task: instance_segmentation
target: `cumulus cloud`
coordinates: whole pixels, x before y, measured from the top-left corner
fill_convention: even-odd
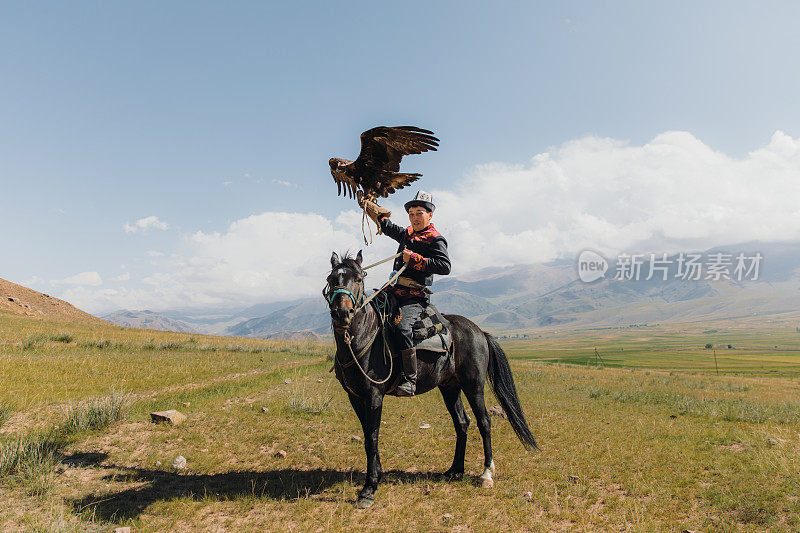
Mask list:
[[[183,298],[195,298],[202,294],[202,298],[211,301],[235,301],[246,295],[255,301],[276,300],[312,295],[319,293],[325,275],[330,268],[329,258],[332,250],[358,250],[360,235],[319,215],[311,213],[268,212],[236,221],[223,232],[206,233],[197,231],[186,240],[187,253],[173,259],[173,271],[165,275],[152,277],[146,281],[153,285],[172,287],[176,293],[184,292]]]
[[[485,266],[545,261],[570,256],[587,247],[610,253],[654,247],[664,251],[677,251],[689,245],[697,249],[752,240],[774,241],[800,238],[800,209],[795,201],[800,193],[800,140],[776,131],[768,145],[738,159],[712,149],[687,132],[666,132],[640,147],[609,138],[588,137],[566,143],[547,152],[535,155],[527,165],[488,164],[475,168],[457,190],[435,191],[437,227],[448,236],[455,265],[472,269]]]
[[[688,132],[665,132],[642,146],[608,138],[588,137],[571,141],[536,155],[525,165],[493,163],[474,168],[454,190],[433,190],[437,210],[433,222],[448,239],[454,275],[481,268],[574,257],[581,249],[591,248],[608,255],[624,252],[675,252],[754,240],[771,241],[800,239],[800,140],[777,131],[768,144],[738,159],[712,149]],[[79,287],[70,294],[88,308],[136,307],[159,308],[199,305],[237,305],[318,295],[328,269],[331,250],[362,249],[361,233],[362,213],[354,209],[344,211],[332,220],[313,213],[266,212],[239,220],[220,232],[190,234],[140,285],[113,291]],[[397,244],[384,236],[376,236],[373,245],[365,249],[367,262],[393,254]],[[383,203],[394,212],[393,221],[407,225],[400,195]],[[385,273],[381,270],[368,279],[377,287]]]
[[[115,290],[91,291],[84,288],[72,290],[63,295],[72,303],[94,311],[103,311],[119,308],[164,308],[194,306],[231,306],[319,295],[330,266],[330,252],[356,251],[364,247],[360,233],[360,214],[353,211],[347,224],[336,222],[314,213],[267,212],[235,221],[222,232],[198,232],[185,236],[177,252],[164,259],[161,269],[142,279],[142,284]],[[367,260],[376,260],[393,252],[394,246],[381,237],[365,253]]]
[[[111,278],[111,280],[116,281],[126,281],[130,280],[130,276],[131,277],[129,272],[125,272],[117,276]]]
[[[169,229],[169,224],[161,220],[156,216],[150,216],[136,220],[133,224],[127,223],[124,224],[124,231],[127,233],[145,233],[151,229],[160,230],[165,230]]]
[[[93,271],[89,272],[82,272],[73,276],[58,280],[51,280],[52,285],[73,285],[90,286],[94,287],[102,285],[102,279],[98,272]]]

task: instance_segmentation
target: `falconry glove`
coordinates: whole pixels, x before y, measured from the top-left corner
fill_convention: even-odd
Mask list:
[[[390,217],[391,213],[388,209],[384,208],[373,202],[365,199],[363,193],[359,190],[357,193],[357,198],[359,205],[380,229],[380,218],[384,217]]]

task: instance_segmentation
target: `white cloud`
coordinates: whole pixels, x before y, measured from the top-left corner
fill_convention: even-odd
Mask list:
[[[476,168],[455,191],[433,191],[437,209],[434,223],[449,240],[451,254],[458,272],[486,266],[536,262],[569,256],[586,247],[612,254],[621,251],[642,251],[642,247],[658,246],[668,252],[682,249],[689,243],[697,249],[752,240],[766,241],[800,239],[800,209],[796,200],[800,195],[800,140],[776,131],[769,144],[739,160],[713,150],[687,132],[665,132],[641,147],[611,139],[590,137],[572,141],[533,157],[528,165],[487,164]]]
[[[91,271],[93,272],[82,272],[73,276],[58,280],[51,280],[52,285],[60,285],[64,284],[88,286],[96,287],[102,284],[102,279],[98,272]]]
[[[153,250],[149,250],[145,253],[150,257],[159,257],[164,256],[164,253],[157,251]]]
[[[448,239],[454,275],[489,266],[539,262],[570,256],[587,247],[610,255],[618,252],[679,251],[747,241],[800,240],[800,140],[777,131],[766,146],[737,159],[711,149],[687,132],[665,132],[644,145],[634,145],[614,139],[590,137],[568,142],[533,157],[527,165],[489,164],[475,168],[455,190],[433,190],[437,210],[433,222]],[[266,212],[236,221],[223,232],[197,232],[185,238],[140,285],[111,292],[84,288],[70,290],[74,303],[91,308],[163,308],[198,305],[236,305],[318,295],[329,267],[330,251],[365,248],[365,260],[371,262],[394,253],[397,243],[383,236],[375,236],[373,246],[365,247],[361,238],[361,210],[342,211],[334,220],[312,213]],[[394,211],[393,221],[404,226],[408,222],[401,204],[411,193],[381,202]],[[389,269],[380,266],[368,280],[377,287]]]
[[[161,230],[165,230],[169,229],[169,224],[160,220],[157,216],[150,216],[136,220],[133,224],[127,223],[124,224],[124,231],[127,233],[145,233],[152,229]]]
[[[126,281],[130,280],[130,276],[131,277],[129,272],[124,272],[118,276],[112,277],[111,280],[116,281]]]
[[[291,182],[283,180],[276,179],[272,179],[272,183],[287,187],[297,187],[297,185]]]
[[[238,305],[319,295],[330,267],[331,252],[356,251],[365,247],[356,226],[333,222],[318,214],[306,213],[266,212],[235,221],[223,232],[206,233],[199,231],[184,238],[179,252],[166,259],[161,270],[143,278],[141,285],[112,291],[72,290],[62,295],[74,304],[93,311],[104,311],[119,308],[162,308],[213,305]],[[388,239],[378,238],[374,245],[365,250],[365,260],[374,261],[392,253],[396,245]],[[351,224],[360,223],[360,215],[353,210]]]

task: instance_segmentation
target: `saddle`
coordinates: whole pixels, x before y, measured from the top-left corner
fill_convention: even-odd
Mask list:
[[[419,320],[412,325],[412,335],[414,344],[417,349],[422,349],[437,352],[449,352],[452,342],[450,331],[449,323],[439,312],[434,305],[429,303],[421,315]]]
[[[412,325],[412,337],[414,346],[418,349],[439,353],[448,353],[452,345],[452,340],[449,323],[439,312],[434,305],[428,303],[418,321]],[[385,325],[391,327],[389,316],[393,317],[397,309],[397,301],[394,295],[385,292],[373,301],[373,305],[380,315],[386,317]]]

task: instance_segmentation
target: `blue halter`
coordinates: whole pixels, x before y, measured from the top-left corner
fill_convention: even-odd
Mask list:
[[[354,295],[352,291],[343,286],[337,286],[326,296],[329,306],[333,304],[333,300],[335,299],[336,295],[341,293],[346,295],[350,298],[352,302],[354,307],[358,307],[360,303],[357,300],[356,295]],[[361,295],[361,299],[363,302],[363,291]]]

